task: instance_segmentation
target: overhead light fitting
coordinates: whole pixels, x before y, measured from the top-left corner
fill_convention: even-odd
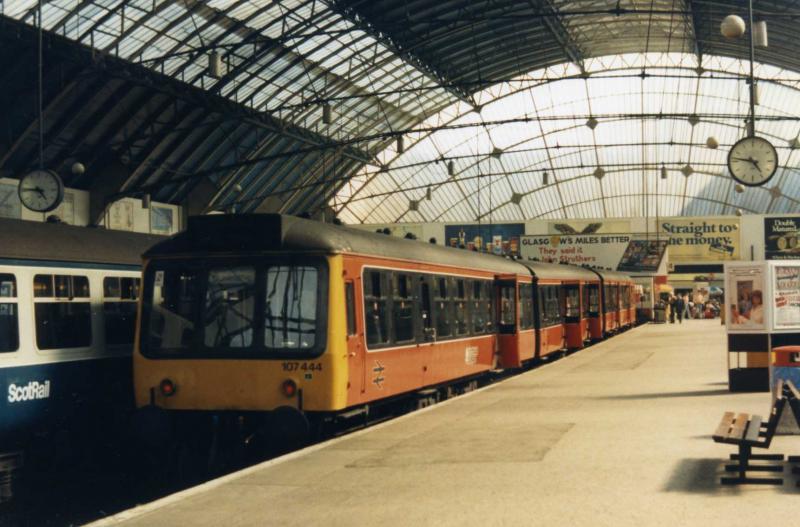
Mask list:
[[[402,135],[397,137],[396,144],[396,150],[398,154],[403,154],[405,150],[404,145],[404,138]]]
[[[324,103],[322,107],[322,123],[328,125],[332,123],[332,109],[329,103]]]
[[[752,32],[753,44],[757,47],[768,47],[768,42],[767,25],[766,21],[759,21],[753,23]]]
[[[775,185],[769,189],[769,192],[772,198],[775,199],[782,197],[782,192],[779,186]]]
[[[409,211],[418,211],[419,209],[419,201],[417,200],[409,200]]]
[[[664,164],[663,166],[663,163],[660,172],[660,176],[662,180],[666,180],[668,176],[667,170]]]
[[[700,122],[700,118],[695,114],[691,114],[688,118],[688,121],[691,126],[695,126]]]
[[[450,160],[447,165],[447,169],[448,175],[449,176],[451,177],[455,175],[455,170],[454,161]]]
[[[681,172],[682,172],[684,176],[688,177],[694,173],[694,171],[690,164],[686,164],[685,166],[681,168]]]
[[[593,130],[598,126],[599,122],[596,118],[592,117],[591,117],[586,121],[585,125],[589,128]]]
[[[432,190],[430,186],[429,185],[426,189],[425,199],[430,201],[432,198]]]
[[[510,202],[519,206],[524,196],[523,194],[514,192],[510,198]]]
[[[706,146],[710,149],[716,149],[719,147],[719,143],[717,139],[713,136],[709,136],[706,141]]]
[[[498,159],[502,156],[503,150],[497,147],[494,147],[491,156]]]
[[[543,181],[542,179],[543,186],[547,186],[549,183],[549,175],[547,172],[543,172]]]
[[[151,205],[151,195],[149,193],[142,195],[141,204],[143,209],[149,209]]]
[[[740,183],[735,185],[734,189],[736,193],[743,193],[745,189],[743,184],[742,186]]]
[[[211,51],[208,56],[208,75],[213,78],[218,79],[222,78],[223,74],[222,69],[223,69],[222,58],[220,54],[215,51]]]
[[[597,167],[593,174],[598,180],[602,180],[605,175],[605,171],[602,167]]]
[[[720,27],[721,34],[726,38],[731,39],[739,38],[744,35],[746,26],[744,20],[736,14],[732,14],[725,17],[722,21]]]

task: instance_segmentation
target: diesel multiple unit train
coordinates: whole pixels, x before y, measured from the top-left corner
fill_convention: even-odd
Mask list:
[[[636,289],[629,276],[564,265],[518,261],[280,215],[222,215],[191,218],[187,230],[152,247],[145,253],[140,314],[134,356],[134,390],[146,435],[168,443],[168,434],[185,437],[214,436],[217,429],[233,422],[247,435],[271,434],[301,440],[323,422],[366,415],[395,400],[439,398],[475,386],[475,380],[497,369],[519,368],[560,350],[576,349],[634,324]]]
[[[38,443],[42,447],[38,457],[49,459],[76,432],[81,434],[99,425],[107,435],[109,419],[126,405],[132,409],[130,356],[134,341],[136,312],[140,282],[141,254],[162,237],[43,223],[2,219],[0,223],[0,406],[0,503],[10,491],[8,473],[22,466],[25,452]]]

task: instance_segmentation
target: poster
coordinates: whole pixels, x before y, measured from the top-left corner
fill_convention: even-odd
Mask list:
[[[773,325],[775,329],[797,328],[800,327],[800,266],[785,266],[781,265],[774,268],[774,320]]]
[[[800,217],[779,217],[777,218],[764,218],[765,259],[770,260],[800,259],[800,245],[797,240],[800,236]]]
[[[0,183],[0,217],[16,219],[21,219],[21,203],[18,194],[18,184]]]
[[[669,236],[669,263],[711,261],[727,261],[739,259],[740,232],[739,219],[722,218],[718,219],[708,218],[670,218],[662,220],[659,227],[661,233]]]
[[[446,243],[452,247],[456,247],[501,255],[511,255],[518,256],[520,252],[520,239],[524,233],[524,224],[482,224],[460,225],[445,225],[445,235]]]
[[[173,233],[174,219],[174,212],[172,208],[153,205],[151,205],[151,233],[158,234],[169,235]]]
[[[51,213],[46,214],[45,216],[50,216],[51,214],[59,217],[62,222],[73,225],[75,224],[75,195],[71,192],[64,192],[64,198],[61,204]]]
[[[108,216],[109,218],[109,229],[115,230],[134,231],[134,210],[133,203],[126,200],[114,202],[109,208]]]
[[[763,303],[764,279],[762,265],[726,267],[726,295],[725,300],[727,312],[729,329],[750,330],[760,330],[765,328]]]
[[[567,263],[575,265],[614,270],[650,272],[657,271],[665,252],[668,240],[639,239],[630,234],[599,234],[595,235],[530,235],[522,237],[522,251],[521,255],[524,259],[558,263]]]
[[[631,239],[616,269],[620,271],[647,272],[656,272],[664,256],[669,241],[665,239]]]

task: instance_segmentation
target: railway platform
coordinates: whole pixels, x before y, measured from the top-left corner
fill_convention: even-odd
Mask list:
[[[767,393],[730,393],[727,388],[725,333],[718,320],[690,320],[681,325],[646,325],[503,382],[359,432],[302,450],[96,522],[92,525],[159,526],[225,526],[482,525],[568,525],[572,526],[725,525],[769,524],[772,519],[785,522],[800,491],[787,468],[784,487],[722,486],[718,481],[731,450],[713,442],[711,436],[723,412],[730,410],[766,415],[771,403]],[[777,436],[770,451],[800,454],[800,436]]]

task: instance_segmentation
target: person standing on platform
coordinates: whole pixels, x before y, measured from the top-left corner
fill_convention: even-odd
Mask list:
[[[678,322],[681,324],[684,316],[684,312],[687,307],[686,301],[685,303],[683,296],[678,296],[675,303],[675,306],[677,313]]]
[[[676,296],[672,295],[669,300],[669,308],[670,312],[669,315],[670,323],[673,324],[675,323],[676,305]]]
[[[685,307],[684,309],[683,318],[688,319],[693,318],[694,304],[687,294],[683,298]]]

